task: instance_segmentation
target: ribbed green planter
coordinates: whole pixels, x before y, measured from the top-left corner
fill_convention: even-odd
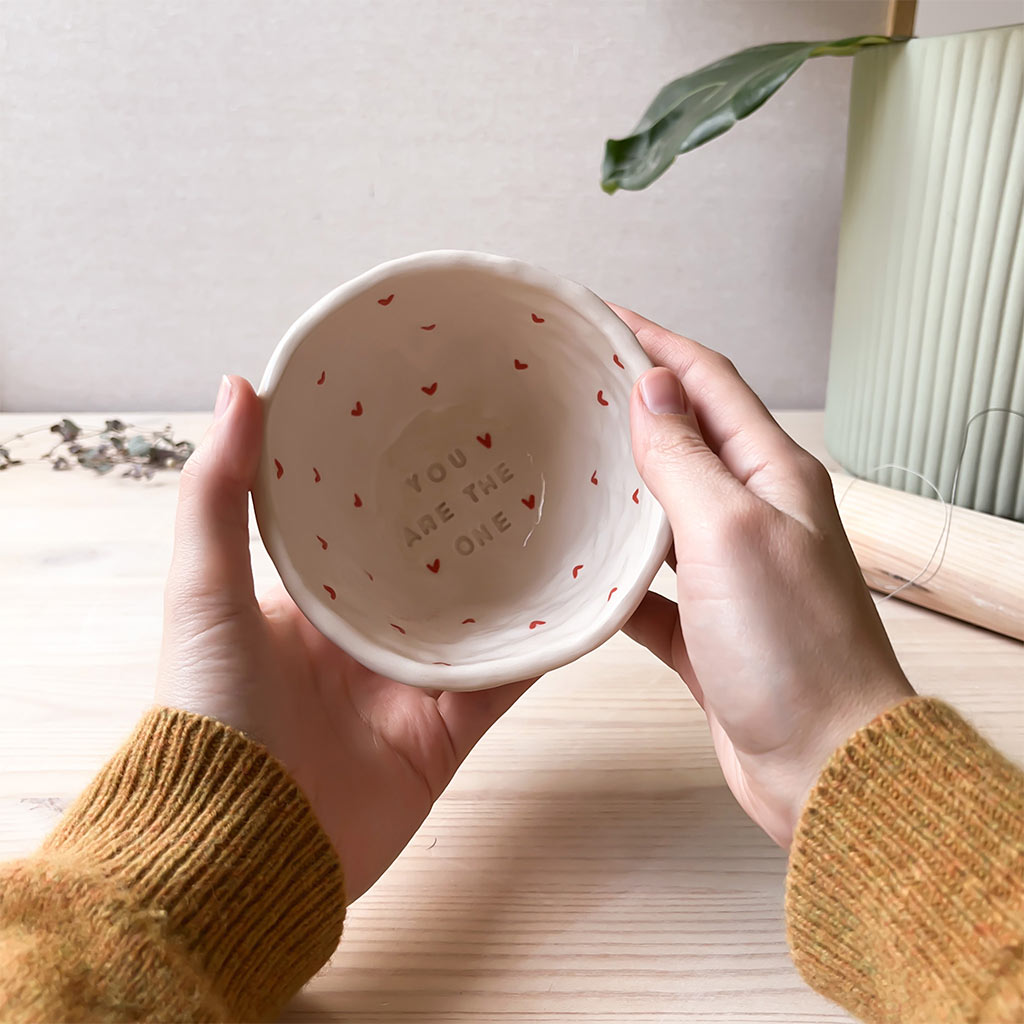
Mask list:
[[[846,470],[912,492],[933,495],[931,488],[903,471],[876,468],[893,463],[928,477],[948,500],[969,419],[984,408],[1007,407],[1024,412],[1024,66],[1024,25],[869,49],[855,58],[832,346],[826,405],[826,444]],[[990,412],[971,426],[957,486],[956,504],[1024,521],[1024,418]]]

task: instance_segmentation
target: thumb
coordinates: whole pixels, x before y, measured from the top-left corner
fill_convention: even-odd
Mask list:
[[[663,367],[656,367],[642,375],[634,388],[631,404],[631,429],[634,460],[647,487],[666,511],[675,536],[678,555],[680,534],[685,535],[683,519],[692,524],[694,515],[707,515],[706,509],[724,500],[734,501],[744,489],[704,441],[696,416],[680,381],[672,371]]]
[[[182,469],[176,517],[174,550],[168,586],[169,596],[191,602],[215,599],[219,607],[236,608],[255,601],[249,549],[248,514],[248,493],[254,481],[260,457],[263,424],[261,403],[248,381],[238,376],[223,377],[216,401],[213,424]]]

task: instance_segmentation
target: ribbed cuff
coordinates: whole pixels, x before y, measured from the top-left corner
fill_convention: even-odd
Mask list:
[[[914,698],[888,711],[860,731],[831,758],[805,806],[791,850],[786,899],[788,937],[796,965],[809,985],[868,1021],[915,1022],[975,1021],[986,1007],[985,1020],[1024,1020],[1021,998],[1021,945],[1024,940],[1024,774],[996,751],[949,707],[933,699]]]
[[[72,856],[86,868],[95,868],[161,922],[170,940],[187,950],[219,999],[239,1021],[261,1019],[273,1013],[325,963],[340,939],[345,908],[341,867],[308,802],[282,766],[260,745],[216,721],[171,708],[148,712],[126,744],[74,804],[45,843],[42,855]]]

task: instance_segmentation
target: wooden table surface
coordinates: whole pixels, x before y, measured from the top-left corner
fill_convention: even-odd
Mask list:
[[[764,1022],[823,1024],[851,1019],[801,983],[786,953],[782,906],[786,858],[739,810],[721,778],[699,709],[678,678],[621,634],[598,651],[540,681],[479,745],[396,864],[351,910],[340,950],[284,1014],[287,1021],[446,1022]],[[0,858],[27,854],[150,705],[159,640],[162,584],[169,558],[176,474],[144,482],[25,464],[0,477]],[[898,654],[915,686],[953,702],[1011,756],[1024,760],[1024,645],[896,601],[880,607]],[[198,414],[135,414],[137,426],[173,423],[177,436],[198,440],[209,418]],[[790,412],[779,419],[806,446],[821,456],[822,414]],[[252,547],[258,587],[263,590],[276,576],[254,529]],[[0,415],[0,440],[52,417]],[[673,577],[665,569],[656,586],[667,593]],[[79,422],[102,424],[103,416],[91,413]],[[37,434],[32,450],[53,439]]]

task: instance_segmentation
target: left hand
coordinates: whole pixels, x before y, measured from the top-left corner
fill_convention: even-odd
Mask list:
[[[211,429],[183,469],[176,521],[174,552],[165,597],[164,634],[157,688],[160,703],[216,718],[265,745],[284,764],[305,794],[341,859],[349,903],[366,891],[400,853],[477,741],[528,687],[533,680],[477,692],[442,692],[417,689],[389,680],[362,666],[316,631],[281,587],[257,602],[249,556],[248,497],[259,464],[263,408],[248,381],[234,376],[223,382]]]

